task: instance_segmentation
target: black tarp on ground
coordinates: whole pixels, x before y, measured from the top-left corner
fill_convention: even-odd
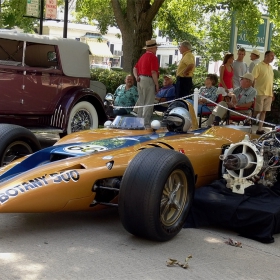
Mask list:
[[[234,193],[226,187],[226,181],[222,179],[214,182],[210,185],[196,189],[193,205],[184,227],[196,227],[215,226],[224,227],[237,232],[242,236],[256,240],[265,243],[270,243],[274,242],[273,234],[280,233],[280,184],[278,183],[271,188],[265,187],[262,185],[253,185],[245,189],[244,195]]]

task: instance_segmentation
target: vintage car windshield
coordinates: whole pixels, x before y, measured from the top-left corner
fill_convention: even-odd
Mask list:
[[[143,118],[133,117],[117,116],[114,120],[110,126],[110,128],[124,129],[128,129],[139,130],[145,129],[144,124],[144,120]]]

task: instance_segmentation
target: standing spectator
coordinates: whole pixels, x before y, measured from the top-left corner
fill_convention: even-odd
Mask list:
[[[237,55],[237,59],[234,61],[233,62],[233,70],[234,74],[233,79],[233,87],[234,89],[240,87],[240,77],[242,77],[247,71],[247,65],[243,60],[246,53],[244,48],[240,48],[238,51]]]
[[[234,55],[231,53],[229,53],[224,56],[223,63],[220,67],[219,69],[220,75],[220,81],[218,89],[217,94],[221,94],[224,96],[225,96],[230,92],[233,90],[233,76],[234,74],[232,64],[234,59]]]
[[[158,60],[156,56],[157,47],[158,45],[154,39],[146,41],[146,46],[142,49],[146,49],[146,51],[140,58],[133,69],[133,73],[136,79],[139,97],[137,104],[139,106],[151,105],[154,104],[155,95],[159,90],[158,75],[159,77],[159,65]],[[152,114],[153,110],[153,106],[142,107],[138,108],[138,117],[144,118],[145,127],[149,127]]]
[[[173,77],[170,75],[165,75],[164,78],[163,82],[163,86],[156,95],[155,98],[155,102],[157,102],[159,103],[173,100],[176,97],[175,88],[173,84]],[[155,105],[154,108],[155,110],[160,111],[162,112],[166,110],[168,106],[168,104],[164,104],[162,105]]]
[[[253,69],[252,73],[255,79],[255,89],[257,90],[257,94],[256,99],[254,111],[255,115],[260,114],[259,119],[260,121],[258,125],[258,129],[255,133],[261,135],[266,132],[262,130],[263,124],[264,119],[265,121],[266,111],[271,111],[271,104],[274,98],[273,89],[273,85],[274,73],[271,65],[270,64],[274,59],[274,52],[267,50],[265,54],[264,60],[256,65]]]
[[[240,107],[244,107],[249,109],[247,110],[238,111],[239,113],[250,116],[252,111],[250,109],[254,101],[256,94],[256,90],[252,87],[254,79],[253,75],[250,73],[246,73],[241,79],[240,83],[240,87],[236,88],[233,92],[228,93],[226,101],[225,99],[218,104],[223,106],[216,106],[211,114],[208,119],[207,124],[208,126],[215,125],[215,126],[220,124],[220,121],[224,119],[227,113],[227,108],[234,109]],[[236,115],[235,112],[230,112],[230,115]]]
[[[198,108],[197,112],[200,114],[201,113],[210,112],[211,110],[210,108],[205,105],[211,101],[208,100],[214,101],[214,103],[217,99],[217,88],[216,86],[218,82],[218,78],[216,74],[208,74],[205,80],[205,86],[202,86],[199,90],[199,94],[200,96],[198,100]],[[193,106],[193,100],[191,99],[186,99],[192,104]]]
[[[182,58],[180,62],[179,63],[176,74],[177,79],[176,82],[176,97],[179,98],[190,95],[191,90],[193,86],[192,79],[195,68],[195,58],[191,51],[191,44],[187,41],[183,41],[180,45],[179,49],[181,54],[182,54]]]
[[[126,76],[125,80],[125,84],[120,85],[116,90],[114,94],[114,106],[125,107],[133,107],[136,103],[138,99],[138,93],[137,88],[134,84],[134,77],[130,74]],[[129,114],[132,110],[134,108],[116,108],[114,109],[113,110],[113,115],[115,116],[120,115],[124,115]]]
[[[252,73],[254,66],[260,62],[259,56],[260,58],[260,52],[257,50],[255,49],[251,52],[250,57],[250,58],[252,61],[249,66],[248,72],[249,71],[251,73]]]

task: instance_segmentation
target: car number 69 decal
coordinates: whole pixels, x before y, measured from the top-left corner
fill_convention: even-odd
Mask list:
[[[103,146],[96,145],[90,144],[84,144],[86,145],[80,144],[82,145],[78,145],[68,146],[64,148],[64,151],[68,153],[74,154],[78,154],[85,153],[85,154],[90,153],[98,152],[107,150],[107,148]]]

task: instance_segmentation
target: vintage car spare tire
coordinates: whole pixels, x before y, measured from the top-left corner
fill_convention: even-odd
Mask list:
[[[159,148],[148,148],[138,153],[129,164],[124,174],[121,184],[119,198],[119,212],[121,221],[125,229],[132,234],[153,240],[160,241],[167,241],[174,237],[182,228],[190,209],[193,200],[195,185],[194,172],[191,164],[189,160],[185,155],[175,151]]]
[[[83,130],[94,129],[98,128],[98,115],[96,110],[94,106],[90,103],[86,101],[82,101],[78,103],[77,103],[72,109],[70,113],[67,128],[67,134],[69,134],[73,132],[77,132]]]
[[[15,125],[9,124],[0,124],[0,167],[8,164],[14,160],[26,155],[39,151],[41,147],[39,142],[35,135],[29,130],[23,127]]]

